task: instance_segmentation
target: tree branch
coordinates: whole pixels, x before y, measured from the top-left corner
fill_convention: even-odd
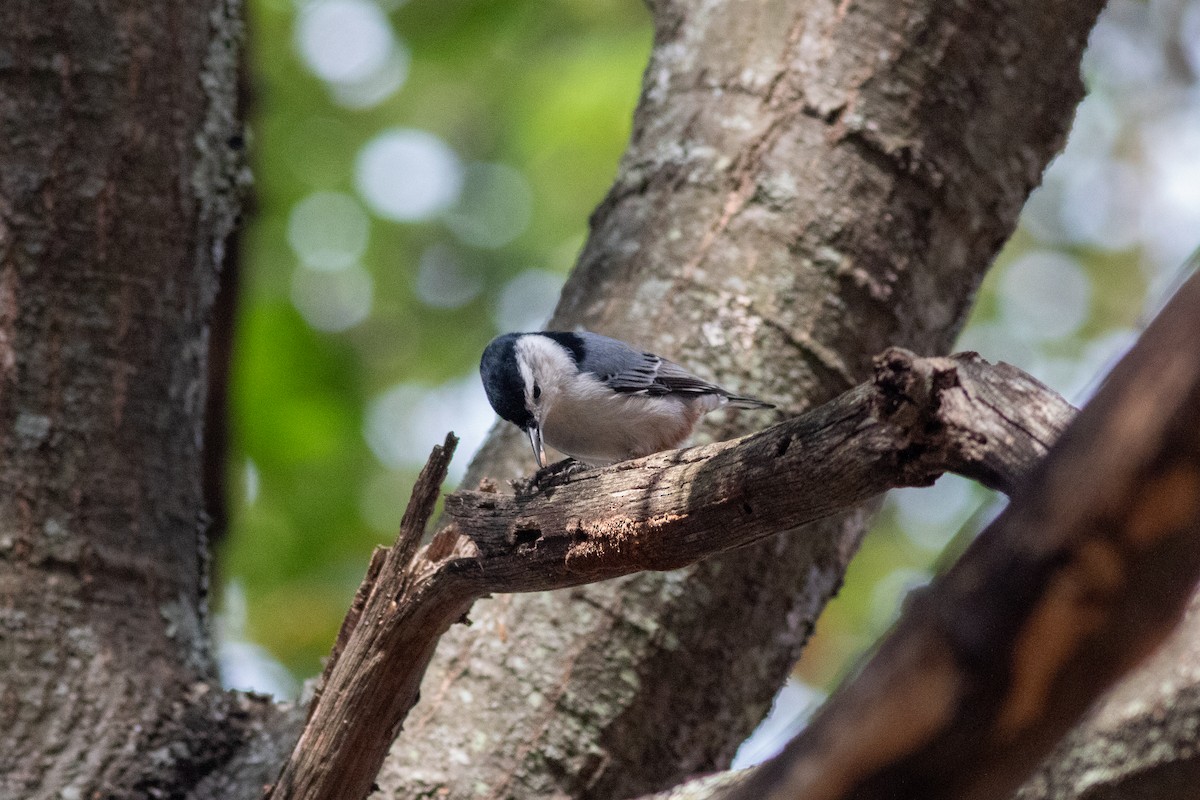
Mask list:
[[[1017,794],[1015,800],[1192,800],[1200,783],[1200,751],[1197,747],[1197,722],[1200,718],[1200,593],[1194,593],[1183,622],[1149,661],[1115,686],[1081,725],[1077,726]]]
[[[448,525],[423,552],[415,553],[414,538],[423,528],[450,455],[437,448],[419,480],[398,541],[379,569],[371,569],[358,596],[366,598],[357,622],[347,621],[304,732],[275,790],[274,798],[363,798],[417,694],[417,686],[440,636],[478,597],[495,592],[529,592],[568,587],[647,570],[669,570],[850,508],[895,486],[928,485],[946,470],[974,476],[1003,489],[1019,483],[1071,418],[1074,409],[1052,391],[1010,365],[991,365],[974,354],[922,359],[895,348],[877,359],[875,378],[813,411],[743,439],[664,453],[540,485],[513,497],[486,491],[459,491],[446,498]]]
[[[771,400],[792,415],[825,402],[871,375],[871,357],[892,345],[938,355],[951,346],[981,279],[1049,158],[1058,151],[1080,96],[1079,56],[1102,0],[1032,4],[1005,0],[825,3],[764,0],[754,3],[653,3],[655,39],[630,140],[611,191],[591,217],[589,238],[563,291],[551,325],[608,333],[705,371],[704,377]],[[866,514],[858,510],[807,531],[765,540],[677,573],[648,573],[579,588],[567,599],[526,594],[477,603],[471,630],[456,626],[431,665],[431,690],[415,714],[422,726],[395,748],[379,778],[383,796],[473,798],[484,792],[499,800],[560,796],[591,800],[636,796],[725,765],[768,706],[864,534]],[[475,458],[466,487],[485,475],[504,480],[529,468],[528,446],[502,426]],[[709,416],[700,434],[727,440],[763,423],[761,414]],[[463,728],[476,731],[464,747]]]
[[[436,640],[453,621],[465,614],[474,597],[462,597],[458,602],[434,592],[444,603],[422,603],[421,588],[411,586],[412,562],[435,504],[458,439],[451,432],[441,447],[435,447],[417,480],[394,547],[376,551],[337,640],[310,709],[308,721],[276,784],[267,790],[266,797],[285,798],[301,797],[362,798],[368,793],[387,747],[363,746],[363,736],[394,738],[408,710],[416,700],[420,681],[433,650],[432,643],[412,642],[412,634]],[[428,618],[442,614],[442,626]]]
[[[834,695],[810,726],[776,758],[726,797],[742,800],[865,798],[1006,798],[1098,696],[1168,636],[1187,603],[1200,572],[1200,362],[1194,344],[1200,340],[1200,275],[1183,287],[1033,474],[1015,491],[1012,504],[933,587],[914,601],[860,675]]]
[[[761,432],[732,441],[655,455],[516,495],[461,491],[448,496],[445,512],[451,523],[477,547],[481,556],[457,568],[481,573],[471,579],[486,592],[527,592],[589,583],[644,570],[669,570],[851,508],[895,486],[926,486],[947,470],[977,478],[997,488],[1008,488],[1026,473],[1055,439],[1071,413],[1070,405],[1035,380],[1009,365],[992,366],[971,353],[949,358],[920,359],[894,348],[877,360],[875,378],[815,410]]]

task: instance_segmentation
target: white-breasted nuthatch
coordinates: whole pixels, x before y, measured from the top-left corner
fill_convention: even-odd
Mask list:
[[[725,405],[753,409],[774,408],[771,404],[735,394],[696,376],[675,363],[600,334],[546,331],[533,333],[507,333],[496,338],[485,348],[479,369],[487,396],[497,414],[526,432],[540,468],[546,466],[543,442],[587,465],[604,465],[678,447],[690,434],[701,416]]]

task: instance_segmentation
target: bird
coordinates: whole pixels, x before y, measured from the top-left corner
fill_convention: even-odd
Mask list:
[[[754,398],[738,395],[697,376],[676,363],[613,338],[590,332],[545,331],[503,334],[492,340],[481,354],[480,375],[489,402],[499,416],[526,432],[539,468],[546,468],[545,444],[588,466],[603,466],[681,446],[704,414],[727,405],[749,409],[772,409],[774,405]]]

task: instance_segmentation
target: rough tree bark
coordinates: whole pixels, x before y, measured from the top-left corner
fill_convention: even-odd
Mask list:
[[[253,798],[276,774],[298,719],[214,690],[203,620],[205,546],[199,466],[208,316],[225,239],[234,218],[237,0],[96,5],[0,2],[0,670],[0,714],[14,722],[0,730],[0,791],[17,797],[170,796]],[[654,1],[656,37],[631,144],[613,189],[592,220],[592,235],[554,321],[615,333],[710,371],[710,378],[777,400],[789,415],[823,401],[867,376],[870,356],[893,344],[932,354],[948,349],[983,272],[1063,136],[1081,89],[1077,76],[1080,50],[1101,3],[916,0],[912,3]],[[724,765],[763,711],[845,568],[863,529],[854,515],[674,573],[643,575],[553,594],[501,598],[476,607],[476,625],[447,637],[425,692],[379,781],[388,796],[618,798],[668,785],[691,773]],[[509,436],[496,436],[471,471],[503,479],[529,467]],[[722,437],[744,430],[750,419],[731,416],[709,432]]]
[[[950,470],[1009,492],[1034,469],[1074,414],[1074,409],[1055,393],[1010,365],[990,365],[974,354],[924,359],[895,348],[877,358],[874,378],[826,404],[763,431],[734,440],[652,455],[581,475],[542,476],[513,495],[460,490],[446,497],[446,522],[426,548],[417,549],[456,440],[435,449],[417,482],[394,547],[378,549],[340,632],[304,730],[270,796],[279,800],[351,800],[366,797],[393,740],[416,700],[421,679],[440,637],[477,599],[490,594],[560,589],[650,570],[672,570],[856,506],[896,486],[927,485]]]
[[[629,147],[613,188],[592,219],[592,234],[553,319],[554,327],[583,326],[631,340],[702,369],[724,384],[777,401],[788,415],[826,400],[866,376],[871,356],[894,344],[925,353],[945,352],[957,331],[978,282],[1063,135],[1082,90],[1077,77],[1080,53],[1101,3],[938,2],[660,2],[650,3],[657,32]],[[862,536],[861,517],[851,515],[674,573],[641,575],[552,594],[506,596],[475,605],[472,628],[455,628],[442,644],[418,704],[379,779],[382,796],[623,798],[671,785],[686,775],[723,766],[766,709]],[[467,479],[511,477],[531,467],[516,438],[501,431],[483,448]],[[725,438],[762,421],[732,416],[709,431]]]
[[[1032,473],[1017,485],[1010,504],[946,573],[908,602],[899,620],[861,670],[836,691],[809,726],[727,800],[836,800],[840,798],[998,800],[1007,799],[1101,694],[1163,642],[1181,617],[1200,575],[1200,358],[1193,344],[1200,339],[1200,275],[1195,275],[1180,290]]]
[[[0,796],[9,798],[175,795],[235,749],[254,702],[221,693],[215,683],[205,618],[207,548],[199,477],[209,312],[227,239],[239,210],[235,79],[241,24],[238,0],[149,4],[128,0],[99,4],[14,0],[0,4],[0,719]]]

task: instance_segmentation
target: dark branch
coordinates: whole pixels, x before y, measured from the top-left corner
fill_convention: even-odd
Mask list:
[[[1115,686],[1080,725],[1076,726],[1012,800],[1121,800],[1146,797],[1156,800],[1193,800],[1200,785],[1200,754],[1196,746],[1196,728],[1200,715],[1200,593],[1193,593],[1189,608],[1170,640],[1159,648],[1154,656]]]
[[[366,598],[355,622],[348,620],[301,738],[274,791],[274,799],[363,798],[416,696],[418,685],[440,636],[484,594],[555,589],[647,570],[672,569],[844,510],[896,486],[928,485],[946,470],[976,477],[996,487],[1012,487],[1034,466],[1070,419],[1074,410],[1057,395],[1012,366],[988,364],[973,353],[924,360],[896,348],[877,359],[875,378],[818,409],[743,439],[661,454],[562,479],[515,496],[483,491],[453,493],[445,503],[449,523],[422,552],[414,552],[414,537],[424,526],[449,453],[436,449],[419,481],[399,539],[374,576],[370,570],[359,595]]]
[[[814,722],[776,758],[726,797],[744,800],[867,798],[1007,798],[1097,697],[1162,641],[1175,626],[1200,573],[1200,292],[1200,275],[1189,281],[1114,372],[1050,454],[1015,492],[1010,506],[934,586],[912,603],[864,670],[829,701]]]

